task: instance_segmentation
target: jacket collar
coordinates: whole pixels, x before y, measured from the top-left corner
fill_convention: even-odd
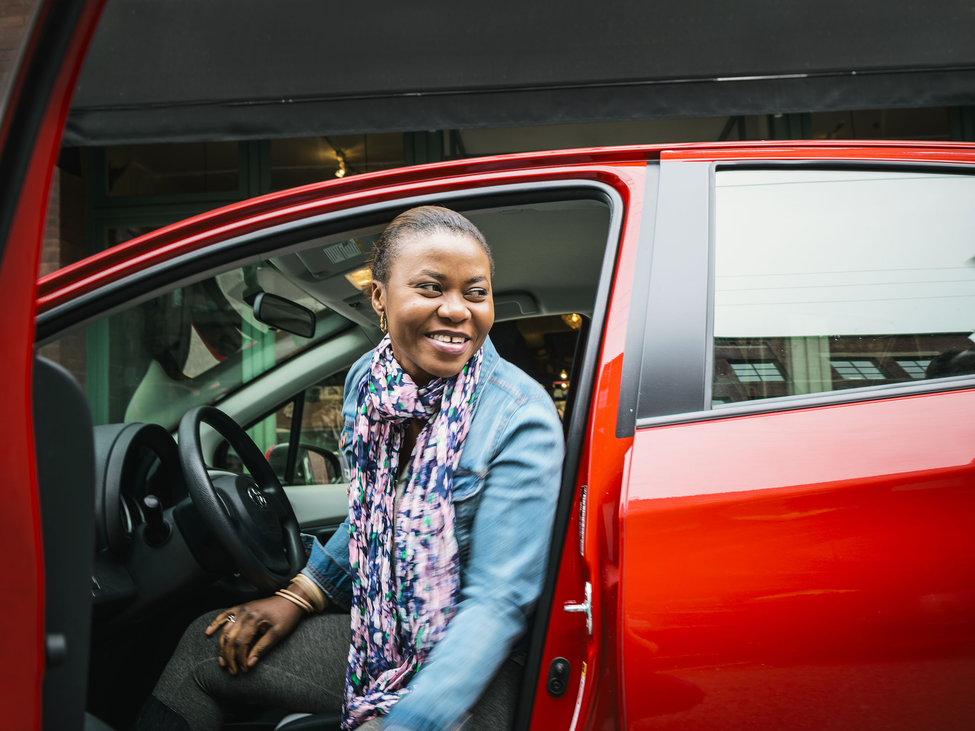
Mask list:
[[[489,336],[488,335],[483,345],[483,356],[479,378],[481,384],[486,383],[492,376],[501,358]]]

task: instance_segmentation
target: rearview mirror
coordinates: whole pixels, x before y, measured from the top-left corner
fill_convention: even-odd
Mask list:
[[[313,338],[316,327],[316,318],[312,311],[298,304],[277,295],[261,292],[254,301],[253,310],[255,318],[259,321],[273,328],[285,331],[304,338]]]

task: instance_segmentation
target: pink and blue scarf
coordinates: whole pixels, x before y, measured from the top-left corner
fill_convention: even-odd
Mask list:
[[[452,502],[454,474],[468,432],[483,353],[481,348],[455,377],[435,379],[419,389],[394,359],[388,335],[376,348],[368,371],[359,385],[353,435],[350,486],[349,550],[353,587],[351,618],[352,635],[344,698],[343,729],[353,729],[374,717],[386,714],[406,692],[407,685],[442,635],[454,614],[460,590],[460,568]],[[394,517],[395,476],[407,421],[414,419],[425,421],[413,451],[406,486]]]

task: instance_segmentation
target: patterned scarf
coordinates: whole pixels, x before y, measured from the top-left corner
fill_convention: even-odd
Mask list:
[[[455,377],[436,379],[419,389],[394,359],[388,335],[376,348],[368,371],[359,385],[353,435],[350,486],[349,548],[353,587],[351,618],[352,635],[345,689],[342,727],[350,730],[379,715],[385,715],[407,691],[406,686],[444,632],[454,613],[459,591],[460,571],[452,502],[453,477],[469,427],[483,353],[481,348]],[[407,486],[399,502],[395,526],[395,561],[392,524],[396,473],[407,420],[425,420],[412,455]]]

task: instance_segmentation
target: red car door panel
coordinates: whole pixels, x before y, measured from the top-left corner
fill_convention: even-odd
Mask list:
[[[739,728],[761,729],[970,728],[975,710],[975,496],[975,391],[961,391],[642,429],[636,431],[623,514],[623,661],[628,729]]]
[[[36,275],[50,182],[70,98],[86,48],[102,5],[101,1],[83,2],[40,2],[19,67],[14,72],[0,130],[0,217],[2,238],[0,269],[0,338],[5,345],[0,374],[8,394],[0,408],[0,421],[3,425],[0,454],[4,468],[5,502],[0,521],[0,541],[7,559],[5,579],[0,594],[7,632],[0,653],[0,727],[14,729],[39,728],[41,711],[41,683],[44,670],[44,586],[31,409],[31,373],[33,352]]]

